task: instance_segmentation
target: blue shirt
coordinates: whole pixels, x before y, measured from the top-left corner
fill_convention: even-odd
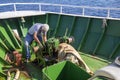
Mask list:
[[[43,24],[39,23],[37,23],[33,25],[28,31],[29,34],[32,35],[33,35],[36,31],[38,35],[43,35],[41,34],[46,35],[47,32],[43,31],[42,28],[43,26],[44,28]]]

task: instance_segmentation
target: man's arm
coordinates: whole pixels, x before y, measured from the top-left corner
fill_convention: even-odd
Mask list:
[[[46,42],[47,40],[47,32],[43,32],[43,41]]]
[[[47,40],[47,39],[46,35],[43,35],[43,41],[46,42]]]
[[[38,38],[37,36],[37,32],[35,32],[33,36],[34,36],[34,40],[40,45],[41,45],[41,43]]]

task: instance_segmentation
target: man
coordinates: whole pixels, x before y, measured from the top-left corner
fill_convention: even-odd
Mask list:
[[[49,30],[49,26],[46,24],[37,23],[35,24],[29,29],[27,34],[25,38],[25,43],[26,53],[26,57],[27,63],[29,61],[30,57],[30,51],[29,47],[33,40],[35,40],[39,45],[40,46],[42,47],[42,43],[41,45],[42,39],[44,43],[45,42],[47,41],[47,31]]]

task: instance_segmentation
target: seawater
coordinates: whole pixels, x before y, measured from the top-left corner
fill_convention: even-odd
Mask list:
[[[112,8],[120,8],[120,0],[0,0],[0,4],[7,3],[38,3],[36,2],[41,3],[49,3],[58,4],[71,5],[84,6],[93,7],[97,7]],[[100,11],[96,10],[86,9],[85,12],[86,15],[91,16],[97,16],[106,17],[107,15],[107,10],[98,10]],[[81,10],[76,8],[77,9],[69,9],[69,8],[67,9],[66,6],[63,10],[65,14],[66,13],[81,14],[82,12],[82,8]],[[120,10],[112,10],[111,9],[110,14],[111,12],[110,17],[117,18],[115,17],[120,18]],[[30,9],[36,10],[39,9],[35,6],[30,7],[32,6],[22,6],[22,7],[18,5],[17,8],[19,9],[17,10],[27,9],[31,10]],[[5,11],[11,11],[13,10],[13,6],[7,6],[10,8],[2,7],[0,5],[0,12]],[[42,10],[46,10],[48,6],[44,6],[44,9]],[[69,10],[70,11],[66,12],[66,9]]]
[[[116,8],[120,8],[120,0],[0,0],[0,4],[5,3],[18,3],[16,2],[20,3],[24,3],[28,2],[26,3],[33,2],[42,2],[45,3],[43,2],[48,3],[62,4],[76,5],[83,6],[99,7],[103,7]]]

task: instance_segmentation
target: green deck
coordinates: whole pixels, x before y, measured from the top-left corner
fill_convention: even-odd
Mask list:
[[[25,77],[27,76],[23,74],[20,75],[20,79],[23,80],[32,80],[30,79],[35,80],[42,80],[42,70],[39,66],[32,63],[28,63],[27,65],[26,63],[26,66],[28,70],[28,71],[32,77],[32,78]],[[92,71],[95,71],[103,67],[104,66],[108,65],[108,61],[107,63],[106,61],[93,58],[90,58],[93,56],[86,55],[82,55],[82,57],[85,61]],[[58,71],[57,70],[57,72],[58,72]],[[71,72],[71,71],[70,70],[70,72]],[[52,73],[52,72],[51,71],[51,73]],[[54,74],[54,76],[55,76],[55,75]]]

